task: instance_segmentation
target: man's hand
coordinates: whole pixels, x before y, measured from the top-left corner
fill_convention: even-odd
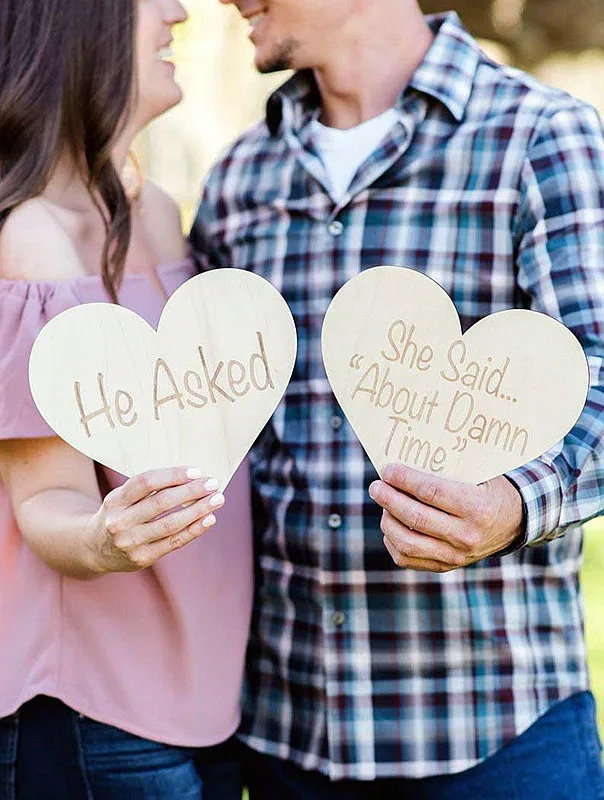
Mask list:
[[[397,565],[411,569],[443,573],[466,566],[503,550],[522,532],[524,522],[521,496],[512,483],[502,476],[477,486],[452,481],[428,474],[403,465],[388,465],[383,472],[383,480],[374,481],[369,488],[369,494],[384,510],[381,523],[385,546]]]

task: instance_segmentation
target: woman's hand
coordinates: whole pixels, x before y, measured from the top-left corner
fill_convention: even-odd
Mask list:
[[[197,468],[169,468],[150,471],[132,478],[106,496],[97,513],[92,516],[88,544],[91,551],[91,562],[98,574],[137,571],[151,566],[164,556],[184,546],[206,532],[216,521],[214,512],[224,504],[224,496],[216,492],[218,484],[214,479],[203,477]]]

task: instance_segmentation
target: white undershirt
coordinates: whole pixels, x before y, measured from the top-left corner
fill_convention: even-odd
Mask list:
[[[344,196],[350,185],[352,179],[361,165],[377,148],[381,142],[394,126],[399,118],[396,110],[391,108],[378,116],[368,120],[355,127],[344,130],[328,127],[316,120],[310,123],[313,140],[329,178],[334,198],[339,200]]]

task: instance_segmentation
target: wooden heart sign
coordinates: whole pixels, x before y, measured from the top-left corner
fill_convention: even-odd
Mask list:
[[[500,475],[537,457],[562,439],[575,423],[584,405],[589,383],[587,360],[577,339],[561,323],[541,313],[524,310],[505,310],[482,319],[462,336],[458,313],[445,291],[435,281],[411,269],[383,266],[366,270],[346,283],[336,294],[326,314],[322,332],[322,347],[326,372],[337,399],[379,474],[387,463],[400,462],[441,476],[476,484]]]
[[[71,308],[50,321],[42,330],[32,350],[29,375],[33,397],[43,417],[60,437],[82,453],[128,477],[148,469],[177,465],[202,467],[203,474],[217,478],[223,490],[280,400],[289,381],[296,357],[296,331],[291,313],[281,295],[266,280],[251,273],[233,269],[217,269],[192,278],[176,290],[163,311],[157,332],[133,311],[106,303],[91,303]]]

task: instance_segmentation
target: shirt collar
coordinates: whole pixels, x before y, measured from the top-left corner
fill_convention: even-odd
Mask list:
[[[433,43],[409,81],[409,86],[440,101],[458,122],[462,120],[473,89],[473,84],[481,53],[477,44],[462,24],[456,12],[426,16],[426,20],[434,33]],[[276,137],[283,122],[289,123],[294,130],[299,130],[315,114],[320,104],[320,95],[311,70],[303,70],[296,73],[269,97],[266,108],[266,121],[272,135]],[[406,89],[399,98],[399,106],[403,105]]]
[[[463,118],[471,95],[481,53],[480,48],[463,25],[456,12],[449,12],[441,15],[433,15],[426,18],[434,34],[434,40],[426,55],[409,81],[410,86],[439,100],[451,113],[459,123]]]

